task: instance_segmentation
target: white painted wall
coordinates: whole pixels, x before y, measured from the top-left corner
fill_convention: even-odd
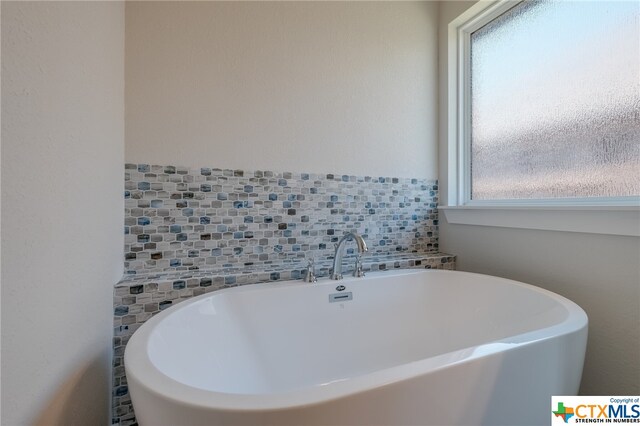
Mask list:
[[[461,270],[483,273],[515,279],[545,288],[567,297],[580,305],[589,315],[589,340],[580,394],[603,395],[636,395],[640,393],[640,238],[632,237],[478,226],[447,224],[443,217],[440,223],[440,246],[442,250],[457,255],[457,267]],[[442,2],[440,7],[439,30],[439,87],[447,87],[447,24],[475,2]],[[444,89],[440,92],[439,139],[439,153],[441,204],[446,205],[447,183],[447,98]]]
[[[117,2],[3,2],[1,6],[2,24],[2,340],[1,374],[2,378],[2,425],[103,425],[109,422],[113,286],[122,274],[123,234],[122,180],[124,153],[124,4]]]
[[[437,41],[437,2],[127,2],[126,10],[126,162],[291,171],[326,172],[366,175],[437,178]]]

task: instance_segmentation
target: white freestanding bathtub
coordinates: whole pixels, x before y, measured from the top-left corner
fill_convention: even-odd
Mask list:
[[[127,346],[125,356],[126,373],[137,419],[142,426],[171,425],[481,425],[549,424],[552,395],[575,395],[580,383],[587,336],[587,315],[574,303],[549,291],[506,279],[462,272],[431,270],[408,270],[373,273],[364,278],[348,278],[338,282],[322,278],[318,283],[288,282],[237,287],[196,297],[164,311],[145,323],[132,337]]]

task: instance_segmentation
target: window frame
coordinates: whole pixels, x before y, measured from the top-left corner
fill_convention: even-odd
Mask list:
[[[447,164],[445,204],[439,206],[449,224],[456,224],[586,233],[640,237],[640,196],[538,199],[484,200],[471,200],[471,182],[470,163],[471,155],[470,124],[470,39],[471,33],[521,3],[524,0],[480,0],[448,24],[447,37],[447,115],[446,124]]]
[[[449,24],[448,31],[448,64],[448,98],[449,103],[448,120],[448,170],[448,206],[483,207],[520,207],[529,206],[542,207],[546,206],[555,207],[601,206],[620,207],[628,206],[635,207],[640,206],[640,196],[565,198],[519,199],[473,200],[471,196],[471,71],[470,57],[471,34],[475,31],[509,10],[521,4],[524,0],[507,0],[485,1],[481,0]]]

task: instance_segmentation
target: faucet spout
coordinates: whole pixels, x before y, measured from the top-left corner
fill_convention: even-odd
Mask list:
[[[349,232],[343,236],[336,245],[333,264],[333,272],[330,277],[333,280],[338,280],[343,279],[342,270],[342,260],[344,251],[344,247],[347,241],[351,240],[351,239],[355,240],[359,255],[368,251],[366,243],[362,237],[355,232]]]

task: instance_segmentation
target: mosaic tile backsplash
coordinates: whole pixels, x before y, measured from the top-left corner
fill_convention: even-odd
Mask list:
[[[365,237],[371,254],[432,252],[438,249],[437,182],[422,179],[219,169],[211,168],[192,168],[139,164],[125,164],[125,270],[127,274],[281,264],[312,258],[321,261],[333,257],[334,243],[347,231],[356,231]]]

